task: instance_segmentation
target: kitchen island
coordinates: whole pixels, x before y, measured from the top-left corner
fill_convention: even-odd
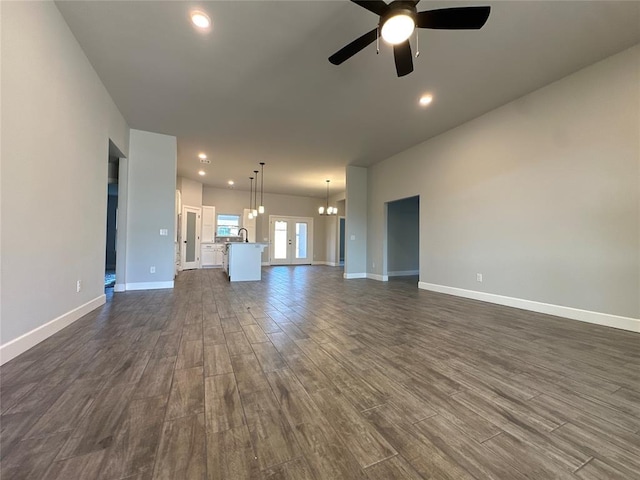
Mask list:
[[[227,276],[231,282],[240,281],[261,281],[261,271],[262,253],[267,244],[263,243],[244,243],[232,242],[226,244],[223,260],[223,268]]]

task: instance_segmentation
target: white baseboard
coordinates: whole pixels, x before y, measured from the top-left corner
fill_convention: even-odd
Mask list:
[[[367,274],[365,273],[343,273],[343,278],[348,279],[354,279],[367,278]]]
[[[405,276],[412,276],[419,275],[419,270],[411,270],[407,271],[396,271],[388,272],[388,277]]]
[[[339,263],[334,262],[320,261],[314,261],[313,260],[312,265],[322,265],[331,266],[335,267],[340,266]]]
[[[388,275],[382,275],[370,273],[367,273],[367,278],[379,281],[383,281],[384,282],[388,281],[389,277]]]
[[[640,319],[584,310],[575,308],[539,302],[511,297],[475,291],[440,285],[423,282],[418,282],[418,288],[488,302],[561,317],[615,328],[640,333]]]
[[[106,302],[106,296],[103,294],[94,299],[52,320],[0,346],[0,365],[5,363],[28,350],[82,317],[88,313],[102,305]]]
[[[114,292],[122,292],[126,291],[126,284],[119,284],[117,282],[114,286]]]
[[[270,266],[270,263],[268,262],[261,262],[261,266]]]
[[[174,288],[174,281],[167,281],[163,282],[145,282],[129,283],[125,284],[125,290],[129,291],[132,290],[142,290],[165,289],[169,289]]]
[[[419,274],[419,270],[413,270],[409,271],[398,271],[390,272],[386,275],[375,274],[371,273],[367,273],[367,278],[375,280],[384,282],[388,281],[390,277],[405,276],[413,276]]]

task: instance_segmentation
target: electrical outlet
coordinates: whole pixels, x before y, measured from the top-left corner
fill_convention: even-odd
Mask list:
[[[82,284],[81,280],[77,280],[76,287],[76,291],[79,292],[80,292],[82,288]]]
[[[482,273],[477,273],[476,280],[477,278],[477,282],[483,282],[483,277]]]
[[[155,266],[151,266],[150,269],[150,273],[152,274],[156,273],[156,268]]]
[[[168,229],[160,229],[160,236],[168,236]]]

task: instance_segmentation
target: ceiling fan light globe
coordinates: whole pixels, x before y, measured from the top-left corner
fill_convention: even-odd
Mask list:
[[[401,13],[387,19],[382,26],[381,35],[384,41],[392,45],[397,45],[407,40],[412,34],[415,28],[415,23],[413,18],[409,14]]]

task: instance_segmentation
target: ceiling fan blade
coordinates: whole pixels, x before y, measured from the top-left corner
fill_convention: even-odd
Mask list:
[[[384,15],[389,10],[389,6],[385,2],[381,0],[366,1],[358,0],[350,0],[354,3],[380,16]]]
[[[335,65],[339,65],[375,41],[377,36],[377,28],[375,28],[350,43],[328,58],[330,62]]]
[[[471,7],[463,7],[439,9],[421,12],[417,13],[416,20],[416,24],[419,28],[442,29],[449,29],[453,30],[462,29],[480,29],[486,22],[489,16],[491,7],[487,6],[473,6]]]
[[[393,46],[394,53],[394,57],[396,68],[398,78],[399,77],[405,76],[413,71],[413,66],[411,49],[410,44],[409,40]]]

